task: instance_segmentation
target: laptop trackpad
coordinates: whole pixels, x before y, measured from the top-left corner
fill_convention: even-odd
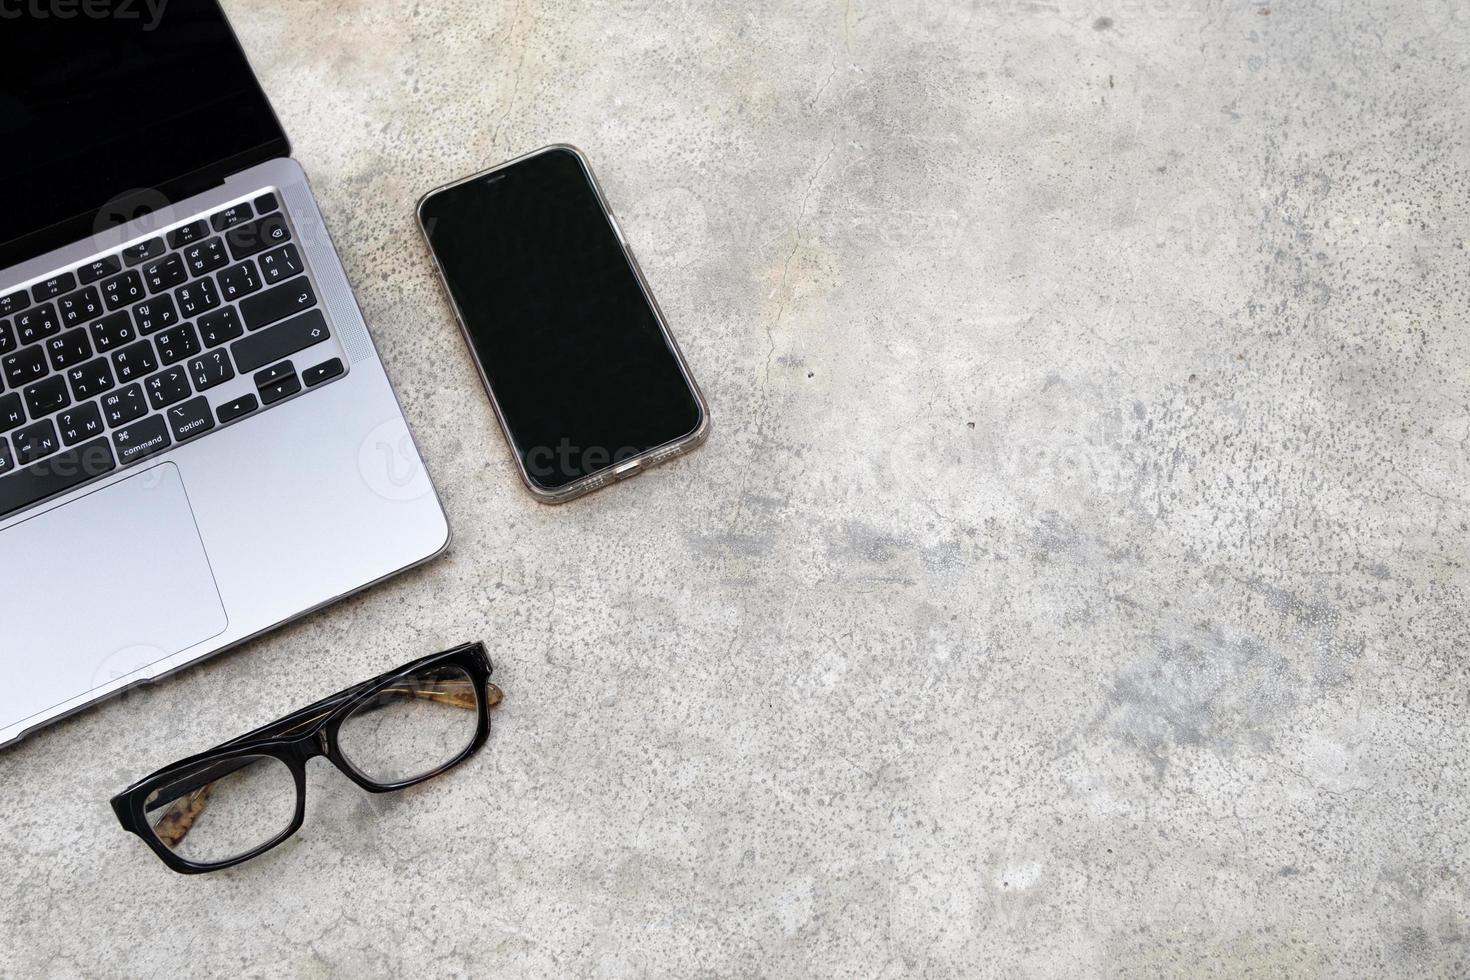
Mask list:
[[[6,727],[223,633],[228,620],[176,465],[168,462],[0,532],[0,663],[7,680],[0,688],[0,728]]]

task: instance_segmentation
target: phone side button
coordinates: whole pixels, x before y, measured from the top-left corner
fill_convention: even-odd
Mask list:
[[[612,473],[614,479],[622,479],[632,475],[640,470],[643,464],[641,460],[635,460],[620,465],[613,468]]]

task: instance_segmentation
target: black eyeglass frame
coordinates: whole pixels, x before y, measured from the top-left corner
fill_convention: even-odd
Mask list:
[[[109,801],[122,827],[143,839],[169,868],[182,874],[197,874],[226,869],[262,855],[291,837],[304,825],[306,788],[305,763],[322,756],[360,787],[375,794],[398,791],[433,778],[460,764],[484,745],[490,730],[489,709],[498,698],[491,700],[489,680],[493,667],[482,642],[474,642],[421,658],[297,710],[280,719],[206,751],[171,764],[133,784]],[[151,792],[205,763],[225,763],[238,758],[261,756],[276,758],[291,770],[296,786],[296,809],[290,825],[273,839],[249,851],[220,862],[202,863],[187,860],[172,850],[155,834],[144,813],[144,803]],[[476,698],[477,730],[464,750],[433,770],[407,780],[391,783],[376,782],[356,769],[340,750],[337,738],[341,725],[358,707],[387,688],[429,667],[460,666],[472,680]]]

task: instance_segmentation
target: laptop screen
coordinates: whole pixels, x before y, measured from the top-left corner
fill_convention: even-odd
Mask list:
[[[216,0],[87,0],[0,2],[0,171],[0,267],[98,232],[162,205],[214,186],[234,170],[289,152],[285,137]]]

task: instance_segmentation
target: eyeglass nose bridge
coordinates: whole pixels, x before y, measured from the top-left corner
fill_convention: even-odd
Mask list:
[[[319,724],[312,729],[294,736],[285,747],[298,765],[303,765],[315,757],[330,757],[330,741],[326,724]]]

